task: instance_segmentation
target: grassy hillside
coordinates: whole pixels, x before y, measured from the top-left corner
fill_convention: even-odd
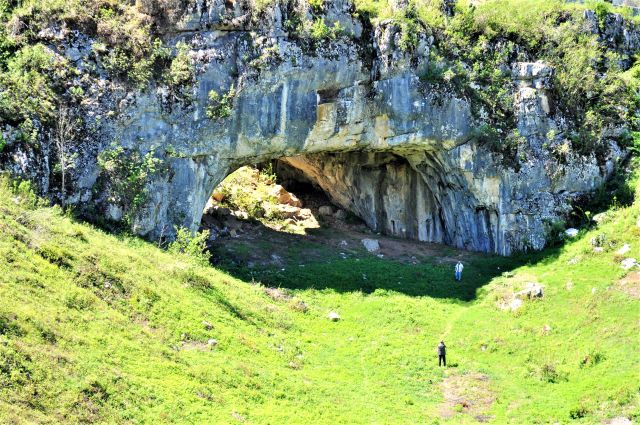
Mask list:
[[[638,279],[619,284],[625,274],[615,253],[625,242],[631,245],[626,256],[640,258],[640,232],[637,206],[614,210],[604,223],[561,248],[526,257],[467,256],[463,283],[454,284],[448,264],[440,257],[424,258],[417,264],[398,263],[359,251],[345,259],[333,254],[321,260],[288,257],[284,272],[266,267],[253,276],[267,284],[289,286],[290,290],[268,291],[259,284],[244,281],[185,256],[171,254],[138,239],[112,236],[65,216],[59,208],[42,206],[24,187],[11,189],[5,181],[0,187],[0,423],[96,422],[117,423],[380,423],[473,423],[479,420],[500,423],[600,422],[621,415],[640,420],[640,308]],[[517,312],[501,311],[496,305],[532,280],[545,286],[544,298],[526,302]],[[441,337],[448,343],[450,368],[438,368],[434,350]],[[595,253],[589,239],[603,240],[603,252]],[[338,311],[341,321],[329,322],[327,312]],[[450,249],[442,254],[458,255]]]

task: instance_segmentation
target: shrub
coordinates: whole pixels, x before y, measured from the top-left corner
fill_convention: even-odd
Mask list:
[[[602,353],[597,351],[591,351],[581,360],[580,365],[580,367],[587,367],[596,365],[606,360],[606,356]]]
[[[330,38],[332,35],[330,28],[325,24],[324,18],[317,18],[311,26],[310,33],[311,38],[315,40],[321,40]]]
[[[583,405],[572,408],[569,413],[569,417],[574,420],[579,419],[581,419],[585,417],[589,414],[589,410],[585,407]]]
[[[541,380],[546,382],[553,383],[558,383],[562,381],[567,381],[567,375],[561,372],[556,369],[555,365],[546,363],[539,369],[539,376]]]
[[[184,227],[176,227],[175,228],[176,235],[175,239],[168,247],[169,252],[185,254],[207,265],[210,259],[210,255],[207,249],[206,242],[209,237],[209,230],[197,233],[194,233]]]
[[[186,86],[192,83],[195,77],[194,71],[195,71],[192,61],[188,54],[189,50],[189,45],[183,42],[178,42],[176,46],[177,53],[171,62],[168,72],[167,80],[169,84],[175,87],[179,87]]]
[[[23,353],[18,345],[11,341],[4,338],[0,340],[0,389],[11,388],[18,388],[22,387],[31,381],[32,372],[31,369],[31,359],[27,354]]]
[[[125,150],[122,145],[102,151],[98,156],[98,164],[110,190],[110,200],[123,207],[125,223],[130,225],[136,212],[146,200],[148,194],[146,186],[150,178],[158,172],[163,165],[163,161],[155,156],[153,150],[142,156],[137,150]]]
[[[309,0],[309,5],[315,14],[322,12],[324,8],[324,0]]]
[[[15,316],[11,315],[4,314],[0,314],[0,335],[22,336],[26,333],[22,329],[17,322],[17,318]]]
[[[47,121],[53,118],[56,96],[52,86],[53,82],[51,70],[64,67],[63,62],[57,62],[52,52],[42,44],[38,44],[31,46],[26,46],[21,49],[8,61],[6,72],[0,73],[0,86],[4,88],[0,92],[0,116],[15,123],[21,123],[28,119],[36,118],[42,121]]]
[[[268,164],[260,169],[259,178],[266,184],[273,184],[276,182],[277,176],[273,169],[273,164],[274,163],[270,162]]]
[[[313,20],[312,22],[308,21],[304,22],[301,29],[302,33],[307,35],[313,42],[318,42],[324,40],[331,40],[335,39],[343,33],[343,29],[338,21],[334,22],[333,26],[328,26],[325,22],[324,18],[320,17]]]
[[[206,108],[206,114],[208,118],[213,120],[215,119],[226,118],[231,115],[233,106],[233,100],[235,96],[235,90],[233,86],[222,96],[215,90],[211,90],[208,95],[208,104]]]
[[[95,299],[89,294],[84,291],[78,291],[70,293],[65,299],[65,306],[70,309],[73,309],[81,311],[90,309],[94,305]]]

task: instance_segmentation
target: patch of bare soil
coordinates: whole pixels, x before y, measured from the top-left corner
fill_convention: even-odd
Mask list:
[[[640,299],[640,271],[635,271],[630,273],[622,279],[619,280],[617,284],[617,288],[629,296],[636,299]]]
[[[493,418],[487,413],[495,399],[495,395],[490,389],[488,376],[478,373],[469,373],[465,374],[447,376],[440,385],[444,396],[444,401],[440,409],[440,415],[444,418],[450,418],[458,414],[468,415],[479,422],[488,422]]]

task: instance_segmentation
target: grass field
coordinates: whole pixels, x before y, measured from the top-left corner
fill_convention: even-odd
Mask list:
[[[65,216],[60,209],[43,206],[25,190],[11,190],[5,182],[0,186],[0,423],[66,423],[89,422],[120,423],[376,424],[455,423],[601,423],[620,415],[640,421],[640,306],[638,282],[631,273],[624,286],[618,281],[627,274],[618,264],[625,256],[640,258],[640,230],[635,223],[640,212],[637,206],[613,210],[606,222],[559,248],[532,255],[507,258],[471,254],[461,284],[453,283],[450,266],[424,257],[418,264],[403,263],[358,252],[344,258],[329,251],[323,260],[297,259],[295,246],[283,267],[248,271],[239,266],[224,272],[134,238],[113,236]],[[529,282],[544,284],[544,296],[511,313],[496,307]],[[434,349],[441,337],[447,339],[449,368],[438,368]],[[603,252],[594,253],[590,238],[604,239]],[[622,257],[614,253],[626,242],[632,249]],[[326,318],[334,310],[342,319],[333,323]],[[281,290],[268,291],[250,278]]]

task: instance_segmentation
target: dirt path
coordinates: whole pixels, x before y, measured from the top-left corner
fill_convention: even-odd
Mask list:
[[[487,413],[495,400],[495,395],[490,386],[489,377],[483,374],[474,372],[461,374],[455,373],[445,378],[441,384],[444,400],[439,412],[442,418],[450,418],[458,414],[467,415],[472,417],[479,422],[488,422],[493,418]]]

